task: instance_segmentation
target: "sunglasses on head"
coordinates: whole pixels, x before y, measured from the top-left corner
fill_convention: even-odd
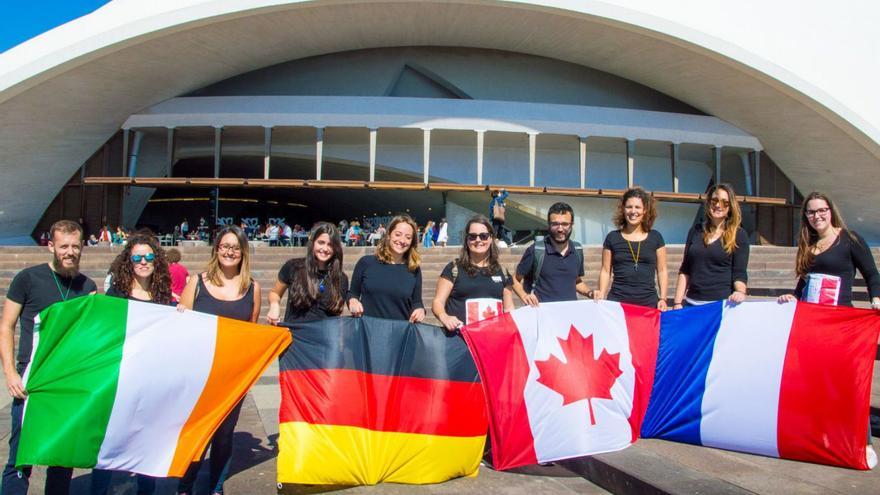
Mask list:
[[[155,254],[149,253],[145,255],[132,255],[130,260],[134,263],[139,263],[144,260],[148,263],[153,263],[155,260]]]
[[[485,232],[476,234],[478,233],[469,233],[465,236],[468,242],[473,242],[478,239],[482,241],[487,241],[491,238],[491,234]]]

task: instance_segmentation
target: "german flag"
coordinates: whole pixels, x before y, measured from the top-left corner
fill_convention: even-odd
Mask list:
[[[416,484],[436,483],[463,476],[476,476],[487,432],[487,419],[483,393],[476,368],[466,345],[459,336],[450,336],[439,327],[366,317],[350,318],[345,317],[298,324],[292,328],[293,343],[280,358],[281,395],[278,470],[278,482],[299,484],[370,485],[385,482]]]

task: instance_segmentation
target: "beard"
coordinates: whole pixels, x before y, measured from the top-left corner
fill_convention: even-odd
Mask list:
[[[65,278],[74,278],[79,272],[79,265],[80,257],[78,256],[70,258],[73,262],[73,266],[65,267],[62,262],[62,259],[55,255],[52,260],[52,267],[57,274]]]
[[[566,232],[555,233],[551,233],[551,237],[555,243],[560,244],[566,244],[569,240],[573,232],[574,231],[570,230]]]

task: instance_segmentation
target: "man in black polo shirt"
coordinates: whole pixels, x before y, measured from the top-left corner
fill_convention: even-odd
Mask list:
[[[4,495],[18,495],[28,493],[30,466],[17,471],[15,464],[26,393],[21,376],[31,357],[34,323],[34,317],[51,304],[96,292],[96,284],[89,278],[79,273],[83,231],[80,225],[71,221],[61,220],[50,227],[48,247],[53,256],[50,262],[26,268],[16,275],[9,287],[0,322],[0,356],[9,394],[14,398],[11,409],[12,425],[9,441],[9,458],[3,472],[0,491]],[[72,469],[50,466],[47,471],[45,494],[69,494]],[[14,335],[16,320],[19,320],[20,330],[19,349],[16,362],[14,358]]]
[[[546,239],[533,243],[524,253],[518,265],[514,278],[513,289],[524,303],[534,307],[540,302],[572,301],[577,299],[578,293],[591,298],[593,293],[582,279],[584,275],[583,254],[580,244],[570,240],[573,228],[573,210],[567,203],[557,202],[550,207],[548,214],[549,235]]]

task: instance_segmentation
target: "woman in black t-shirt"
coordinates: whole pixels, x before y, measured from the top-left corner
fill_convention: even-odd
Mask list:
[[[667,308],[667,294],[668,278],[665,243],[661,234],[652,229],[656,216],[656,207],[653,199],[642,187],[633,187],[623,193],[612,221],[619,229],[609,233],[604,241],[598,291],[594,291],[594,298],[658,308],[664,312]],[[658,299],[655,275],[660,287],[660,295]]]
[[[674,309],[680,309],[686,301],[688,305],[698,305],[708,302],[726,299],[737,304],[745,300],[747,289],[747,269],[749,254],[749,240],[745,230],[741,228],[741,213],[732,187],[727,184],[716,184],[708,190],[704,204],[705,220],[689,232],[684,251],[684,256],[679,272],[674,301]]]
[[[351,279],[351,285],[348,296],[348,304],[351,314],[356,317],[364,315],[388,319],[407,320],[411,322],[420,322],[426,317],[422,299],[422,279],[419,254],[416,248],[418,241],[417,233],[418,229],[413,219],[407,215],[400,215],[393,218],[389,225],[387,235],[383,237],[377,246],[375,255],[365,255],[358,260]]]
[[[853,281],[857,268],[865,280],[874,310],[880,309],[880,277],[873,257],[864,239],[855,232],[849,229],[830,198],[819,192],[812,192],[804,200],[801,211],[801,224],[798,240],[798,249],[796,261],[796,269],[798,280],[794,295],[786,294],[779,297],[780,302],[792,301],[797,299],[832,305],[852,306],[852,295]],[[830,278],[825,285],[838,286],[837,290],[825,290],[822,295],[817,291],[810,291],[808,285]],[[806,293],[814,292],[812,297]]]
[[[433,313],[448,331],[453,331],[462,325],[497,316],[501,312],[511,312],[514,308],[510,277],[503,270],[499,262],[499,253],[496,245],[491,222],[484,216],[478,215],[471,218],[466,225],[463,235],[464,242],[458,259],[446,265],[437,284],[436,294],[432,306]]]
[[[308,236],[306,258],[296,258],[287,261],[279,271],[276,283],[269,295],[269,309],[266,320],[271,324],[278,324],[280,320],[280,302],[284,294],[288,292],[287,307],[284,318],[286,323],[327,318],[340,315],[344,308],[345,298],[348,288],[348,279],[342,270],[343,262],[343,253],[340,233],[334,225],[324,222],[319,222],[313,227]]]

